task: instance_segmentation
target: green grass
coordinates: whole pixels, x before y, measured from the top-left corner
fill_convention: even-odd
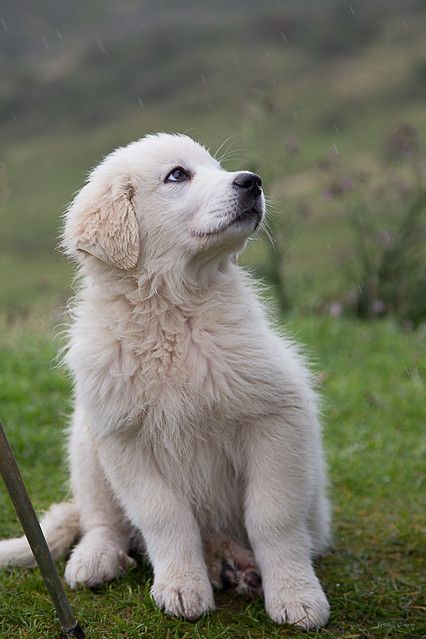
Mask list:
[[[318,563],[317,570],[332,604],[331,622],[318,635],[337,639],[389,637],[410,639],[423,636],[420,614],[422,610],[421,579],[421,437],[426,416],[425,393],[426,347],[423,333],[403,333],[392,323],[366,323],[328,318],[304,318],[292,316],[287,323],[292,333],[305,344],[315,360],[324,398],[324,435],[329,464],[334,516],[335,539],[333,551]],[[70,383],[63,371],[54,366],[55,347],[50,326],[33,323],[3,329],[0,362],[0,401],[2,417],[35,506],[42,509],[67,495],[65,466],[62,461],[63,431],[70,408]],[[152,576],[147,567],[141,565],[125,577],[95,592],[84,590],[69,594],[75,611],[92,639],[175,638],[238,639],[318,636],[279,626],[269,621],[260,601],[248,602],[237,596],[225,594],[217,596],[218,610],[194,624],[166,617],[155,608],[148,595]],[[57,626],[50,602],[38,571],[5,570],[0,574],[0,637],[46,639],[57,635]],[[19,534],[20,530],[5,490],[0,488],[0,537]]]

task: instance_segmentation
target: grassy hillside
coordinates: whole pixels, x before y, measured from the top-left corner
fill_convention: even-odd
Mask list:
[[[348,254],[347,202],[330,202],[324,198],[324,176],[317,167],[321,158],[336,150],[348,173],[356,167],[379,175],[383,170],[380,159],[385,137],[399,124],[409,121],[425,138],[426,116],[423,108],[426,60],[426,16],[422,3],[360,1],[356,6],[331,2],[287,2],[284,9],[275,3],[220,3],[166,2],[141,4],[128,0],[125,4],[89,2],[70,9],[65,2],[54,3],[43,9],[35,3],[24,11],[14,4],[7,5],[0,42],[5,80],[0,90],[1,131],[3,142],[0,153],[0,264],[4,275],[0,283],[0,307],[12,317],[29,313],[33,307],[54,308],[69,294],[70,270],[55,249],[62,211],[92,165],[113,148],[154,130],[187,131],[214,150],[231,135],[223,150],[234,152],[225,166],[232,168],[249,166],[260,171],[275,202],[273,215],[279,227],[280,220],[296,217],[298,232],[280,238],[288,254],[286,266],[298,306],[331,298],[348,287],[342,263]],[[243,259],[261,271],[269,256],[262,241],[256,241]],[[288,149],[288,139],[297,141],[297,152]],[[307,220],[298,213],[307,207],[312,212]]]
[[[304,320],[294,316],[288,323],[289,330],[306,344],[314,360],[325,399],[324,410],[325,443],[330,469],[331,491],[335,514],[335,545],[331,554],[318,562],[318,571],[331,602],[333,617],[321,636],[339,639],[421,637],[422,573],[421,541],[422,453],[419,442],[426,415],[424,400],[425,344],[420,334],[402,334],[390,323],[365,324],[327,318]],[[3,418],[36,508],[41,509],[66,496],[65,480],[66,470],[62,462],[63,430],[69,408],[69,383],[63,373],[52,366],[54,351],[50,335],[36,327],[30,334],[15,328],[9,335],[1,350],[0,389]],[[318,636],[275,626],[268,619],[260,601],[249,602],[229,594],[217,596],[219,611],[194,624],[165,618],[154,606],[148,596],[152,573],[141,564],[137,569],[121,580],[95,592],[81,591],[71,594],[72,605],[92,638],[178,637],[220,639],[298,637]],[[0,575],[0,637],[46,639],[55,635],[56,628],[51,606],[37,571],[8,570]],[[19,526],[3,489],[0,493],[0,528],[2,536],[19,534]]]

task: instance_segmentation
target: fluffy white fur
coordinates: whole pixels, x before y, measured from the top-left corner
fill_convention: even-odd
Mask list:
[[[48,540],[56,555],[63,553],[79,532],[80,538],[66,566],[65,578],[70,586],[93,585],[112,579],[132,563],[128,553],[134,531],[139,531],[154,571],[153,598],[166,612],[194,619],[214,608],[212,581],[207,569],[209,540],[226,538],[253,554],[261,574],[266,608],[273,621],[293,623],[307,629],[325,625],[329,615],[329,605],[312,566],[312,558],[326,549],[329,538],[329,516],[316,398],[306,366],[294,345],[271,328],[249,276],[234,263],[255,225],[254,218],[228,225],[243,207],[240,190],[232,183],[237,174],[224,171],[207,150],[187,137],[162,134],[147,137],[113,152],[95,169],[67,212],[63,243],[66,253],[78,262],[82,287],[75,305],[66,361],[75,381],[75,405],[69,448],[73,501],[58,520],[58,505],[44,521]],[[30,565],[30,550],[22,540],[0,542],[0,564]],[[174,183],[163,180],[175,166],[182,166],[191,173],[191,180]],[[255,200],[263,216],[263,194]]]

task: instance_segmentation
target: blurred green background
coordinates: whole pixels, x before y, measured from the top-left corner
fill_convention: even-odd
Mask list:
[[[416,257],[408,267],[411,290],[402,292],[402,308],[390,273],[391,290],[382,292],[382,261],[394,263],[395,239],[412,200],[419,195],[422,167],[422,139],[426,130],[426,4],[420,1],[384,0],[354,2],[323,0],[266,1],[180,0],[67,3],[62,0],[17,3],[4,0],[0,18],[1,82],[0,89],[1,140],[0,155],[0,307],[8,322],[59,308],[71,292],[72,270],[56,249],[62,212],[92,166],[115,147],[157,130],[187,132],[215,151],[221,144],[225,168],[252,168],[260,171],[272,200],[269,225],[274,248],[264,234],[252,242],[242,259],[273,286],[283,310],[374,316],[394,312],[404,321],[415,325],[425,316],[422,308],[411,309],[413,290],[424,277],[424,256],[419,253],[419,227],[409,239],[408,252]],[[358,208],[365,212],[360,224],[355,219]],[[377,242],[364,246],[373,235]]]

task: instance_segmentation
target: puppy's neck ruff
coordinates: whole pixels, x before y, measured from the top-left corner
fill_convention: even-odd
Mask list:
[[[154,296],[160,296],[166,305],[189,309],[194,308],[208,299],[220,289],[230,290],[241,276],[248,283],[251,278],[236,265],[236,256],[216,250],[193,258],[188,262],[183,260],[173,263],[161,264],[160,260],[150,264],[140,272],[139,267],[132,272],[114,269],[100,261],[89,258],[90,262],[79,263],[80,290],[95,289],[102,298],[125,298],[132,304],[140,305]]]

